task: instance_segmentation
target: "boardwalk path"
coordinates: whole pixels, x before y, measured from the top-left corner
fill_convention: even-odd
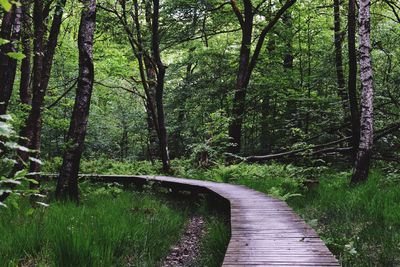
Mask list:
[[[110,181],[126,182],[130,180],[137,180],[134,182],[158,181],[161,185],[181,190],[196,190],[211,191],[230,202],[231,229],[231,237],[222,266],[228,267],[249,266],[341,266],[313,229],[304,222],[285,202],[269,197],[264,194],[240,185],[236,185],[195,180],[160,176],[97,176],[98,178]]]

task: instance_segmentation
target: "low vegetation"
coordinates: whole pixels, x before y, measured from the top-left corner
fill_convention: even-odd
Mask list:
[[[0,245],[0,266],[134,266],[156,266],[169,253],[171,246],[177,242],[184,228],[191,213],[201,213],[206,219],[207,232],[201,246],[201,258],[195,260],[200,266],[219,266],[222,262],[229,236],[229,230],[224,220],[217,215],[210,216],[211,211],[201,199],[179,200],[179,202],[162,193],[147,188],[143,193],[132,190],[125,190],[116,184],[93,185],[88,182],[81,182],[82,199],[81,206],[71,202],[53,202],[52,198],[43,200],[52,204],[47,207],[42,205],[34,209],[28,199],[10,198],[11,205],[6,209],[0,209],[0,234],[2,241]],[[54,189],[53,183],[48,183],[41,190],[50,194]]]

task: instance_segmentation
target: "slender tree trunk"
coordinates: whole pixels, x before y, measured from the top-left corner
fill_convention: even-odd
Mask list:
[[[158,129],[158,133],[160,149],[161,158],[163,165],[163,172],[170,172],[170,161],[168,147],[168,141],[167,132],[165,124],[165,115],[163,102],[164,82],[166,69],[162,62],[160,54],[159,44],[160,40],[159,35],[159,0],[153,0],[153,4],[152,35],[152,51],[158,71],[157,75],[156,96],[155,94],[156,100],[157,117]]]
[[[356,44],[356,5],[355,0],[349,0],[348,15],[348,52],[349,62],[348,85],[348,91],[350,111],[351,118],[352,140],[352,146],[355,154],[358,147],[359,140],[360,134],[360,120],[358,107],[357,94],[357,67]]]
[[[30,10],[30,6],[31,6],[29,1],[23,1],[21,6],[22,12],[22,26],[21,37],[23,53],[25,56],[21,63],[21,73],[19,93],[21,103],[27,104],[31,105],[31,95],[32,93],[30,89],[31,62],[31,29]]]
[[[241,144],[242,127],[245,108],[245,103],[246,91],[248,84],[248,80],[247,78],[249,70],[250,52],[252,37],[253,23],[253,19],[252,11],[251,8],[248,12],[247,18],[242,28],[242,38],[239,59],[239,66],[236,79],[235,92],[233,100],[232,116],[232,120],[229,129],[229,135],[234,146],[230,146],[230,153],[235,153],[235,154],[240,152]]]
[[[57,45],[58,37],[62,21],[63,12],[66,0],[62,0],[57,2],[49,35],[46,45],[44,38],[46,29],[44,22],[46,18],[42,0],[35,0],[34,5],[33,17],[34,31],[34,51],[33,72],[32,91],[33,93],[31,109],[26,122],[20,133],[21,137],[19,143],[35,151],[31,155],[37,158],[40,158],[40,153],[42,118],[42,108],[50,77],[53,59]],[[19,151],[18,163],[15,165],[14,172],[21,169],[29,156],[29,152]],[[36,162],[32,161],[30,167],[30,171],[36,173],[40,172],[40,165]]]
[[[155,68],[152,64],[149,59],[144,59],[146,69],[147,79],[147,84],[148,96],[146,99],[146,106],[147,118],[149,141],[149,157],[152,162],[160,156],[159,150],[159,144],[157,130],[157,117],[153,116],[152,110],[156,110],[156,98],[157,76],[157,72]]]
[[[59,199],[67,199],[79,201],[78,182],[78,175],[81,157],[83,150],[89,113],[90,102],[91,98],[94,78],[93,51],[93,42],[95,29],[96,7],[96,0],[82,0],[85,6],[81,16],[78,39],[79,57],[79,74],[75,102],[68,134],[67,141],[68,147],[64,153],[63,159],[63,163],[61,168],[56,191],[56,197]]]
[[[9,40],[9,43],[2,45],[0,49],[0,115],[5,114],[7,111],[8,106],[12,93],[16,72],[17,64],[17,60],[6,55],[11,52],[17,52],[16,46],[16,42],[19,41],[21,28],[21,6],[13,5],[10,11],[6,13],[3,19],[0,32],[0,38],[4,39]]]
[[[343,34],[341,30],[340,4],[340,0],[334,0],[334,33],[335,55],[336,72],[337,76],[338,89],[337,93],[341,100],[344,118],[346,123],[349,111],[348,100],[348,95],[346,91],[345,79],[344,74],[343,65],[342,46]]]
[[[359,0],[359,17],[360,27],[359,31],[360,51],[360,78],[362,85],[361,108],[362,106],[361,117],[361,126],[360,139],[354,171],[352,178],[352,183],[364,181],[368,178],[373,142],[373,75],[371,59],[370,22],[370,0]]]

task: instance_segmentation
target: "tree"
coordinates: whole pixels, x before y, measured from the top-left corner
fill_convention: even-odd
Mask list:
[[[31,95],[32,93],[30,89],[31,62],[31,38],[32,40],[31,25],[32,23],[30,18],[30,14],[31,4],[29,0],[25,0],[21,2],[22,19],[21,39],[22,47],[22,51],[25,57],[21,60],[21,72],[19,94],[21,103],[31,105]]]
[[[361,114],[361,121],[360,138],[353,176],[352,177],[352,183],[356,183],[364,181],[367,179],[369,170],[372,153],[373,139],[373,75],[371,59],[370,21],[370,0],[360,0],[359,13],[359,19],[360,25],[359,34],[360,46],[359,44],[360,54],[360,79],[362,84],[361,107],[362,107]]]
[[[0,115],[6,114],[8,106],[12,93],[13,86],[15,78],[17,66],[17,60],[18,56],[17,51],[17,43],[20,39],[21,27],[21,7],[14,4],[9,11],[5,13],[1,26],[0,33],[0,39],[7,40],[8,42],[0,46]]]
[[[341,29],[340,5],[340,0],[334,0],[334,33],[335,55],[336,71],[337,77],[338,91],[338,95],[340,98],[342,103],[343,113],[345,120],[345,124],[348,118],[347,114],[349,113],[348,99],[348,95],[346,91],[345,80],[343,66],[342,45],[343,37],[343,33]]]
[[[245,104],[246,92],[252,72],[254,69],[266,36],[279,20],[285,11],[293,5],[296,0],[287,0],[285,3],[270,20],[268,24],[262,29],[257,41],[255,49],[251,56],[251,49],[253,34],[253,24],[254,17],[259,11],[261,5],[253,7],[251,0],[243,0],[244,10],[242,14],[235,0],[231,0],[230,3],[235,14],[239,22],[242,34],[238,68],[236,80],[232,111],[232,121],[229,128],[229,135],[233,144],[230,148],[231,153],[240,153],[243,118],[245,110]],[[265,2],[266,1],[262,1],[261,4]]]
[[[356,0],[349,0],[348,9],[348,55],[349,63],[348,74],[348,91],[350,112],[351,118],[352,140],[352,144],[354,156],[358,147],[360,134],[360,120],[358,103],[357,98],[357,66],[356,43]]]
[[[79,74],[75,102],[67,138],[67,147],[64,153],[62,166],[61,168],[56,190],[56,197],[59,199],[67,199],[79,201],[78,182],[78,175],[81,157],[83,151],[85,138],[94,79],[93,50],[93,43],[96,19],[96,0],[83,0],[84,7],[81,15],[81,19],[78,36],[79,62]]]
[[[67,0],[61,0],[57,2],[47,40],[47,43],[45,39],[47,29],[46,24],[47,17],[50,7],[51,2],[47,3],[48,6],[44,6],[43,0],[34,0],[33,14],[34,34],[33,51],[34,57],[33,61],[32,90],[32,102],[30,111],[25,123],[21,130],[19,144],[32,150],[34,158],[40,158],[42,119],[43,104],[50,78],[54,55],[58,42],[58,38],[61,26],[64,8]],[[18,157],[18,161],[15,166],[14,171],[22,169],[23,162],[26,162],[29,156],[28,151],[20,151]],[[37,174],[40,170],[40,165],[36,162],[31,162],[30,171]]]
[[[115,4],[113,7],[100,6],[105,10],[115,15],[122,26],[125,32],[134,55],[137,60],[139,72],[140,82],[133,78],[135,83],[141,83],[145,94],[145,105],[148,116],[148,128],[151,151],[154,151],[153,147],[154,141],[154,130],[157,134],[160,157],[162,161],[164,172],[170,172],[170,161],[168,145],[168,136],[165,124],[165,116],[163,100],[166,67],[161,60],[160,44],[159,13],[159,1],[154,1],[147,0],[143,2],[144,7],[139,6],[138,0],[133,0],[133,7],[128,8],[125,1],[119,1],[119,10]],[[146,37],[149,37],[150,42],[146,42]],[[140,17],[143,13],[145,18]]]

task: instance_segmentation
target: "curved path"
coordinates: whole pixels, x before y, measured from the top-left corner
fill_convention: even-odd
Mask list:
[[[264,194],[240,185],[236,185],[161,176],[130,176],[108,175],[83,175],[85,176],[96,177],[100,180],[122,182],[122,183],[131,182],[142,184],[151,181],[156,181],[162,186],[168,187],[176,190],[201,191],[214,193],[221,198],[229,201],[231,222],[231,238],[224,259],[223,266],[229,267],[250,266],[341,266],[313,229],[304,222],[285,202],[269,197]]]

